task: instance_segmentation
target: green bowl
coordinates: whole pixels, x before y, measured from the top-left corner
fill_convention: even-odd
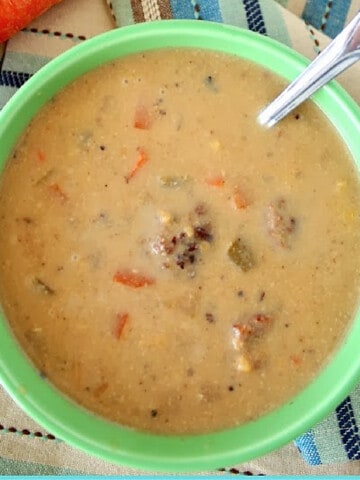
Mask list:
[[[4,317],[0,317],[0,379],[9,393],[26,413],[59,438],[78,448],[112,462],[153,471],[188,472],[227,466],[260,456],[280,447],[311,427],[333,409],[350,391],[360,379],[360,314],[358,313],[344,341],[327,366],[307,388],[276,411],[242,426],[213,434],[184,436],[164,436],[144,433],[120,426],[95,416],[81,408],[60,393],[41,377],[17,344]],[[189,21],[163,21],[126,27],[101,35],[74,48],[52,61],[31,78],[8,103],[0,114],[0,166],[4,165],[15,143],[33,116],[57,91],[82,74],[110,60],[136,52],[167,47],[194,47],[221,51],[251,60],[275,72],[289,81],[300,73],[309,62],[290,49],[266,37],[236,28],[213,23]],[[360,166],[360,143],[358,139],[360,128],[359,108],[340,87],[333,83],[325,87],[314,96],[314,101],[325,113],[334,125],[352,153],[355,162]]]

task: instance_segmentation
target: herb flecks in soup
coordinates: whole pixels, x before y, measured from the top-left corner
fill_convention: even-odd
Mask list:
[[[18,339],[41,372],[62,391],[92,411],[119,423],[155,432],[180,433],[212,431],[247,422],[279,406],[305,386],[320,370],[343,336],[353,316],[359,292],[360,198],[358,179],[346,149],[320,111],[308,103],[271,130],[261,129],[256,122],[257,112],[279,92],[283,83],[258,67],[235,58],[206,51],[166,50],[128,57],[81,77],[54,98],[36,117],[21,140],[3,175],[0,192],[0,289],[3,308]]]

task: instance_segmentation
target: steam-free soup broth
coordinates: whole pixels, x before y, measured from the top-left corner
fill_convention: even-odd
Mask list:
[[[43,377],[86,408],[115,422],[153,432],[186,433],[214,431],[252,420],[276,408],[296,394],[321,370],[343,337],[353,317],[359,293],[360,252],[359,181],[347,149],[324,116],[312,103],[305,104],[269,131],[256,124],[257,113],[283,88],[283,82],[266,70],[237,58],[207,51],[165,49],[119,59],[81,77],[52,99],[35,117],[13,153],[2,177],[0,189],[0,292],[3,309],[19,341]]]

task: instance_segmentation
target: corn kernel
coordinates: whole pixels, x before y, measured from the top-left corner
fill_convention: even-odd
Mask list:
[[[210,142],[210,146],[215,152],[218,151],[220,149],[221,143],[216,139],[217,140],[213,140]]]
[[[253,367],[249,359],[243,354],[239,356],[236,361],[236,366],[237,370],[241,372],[248,373],[252,371]]]
[[[168,224],[172,222],[172,217],[170,213],[165,211],[160,211],[158,214],[158,218],[161,223],[164,224]]]

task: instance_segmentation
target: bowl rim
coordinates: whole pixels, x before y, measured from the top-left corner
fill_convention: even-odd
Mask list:
[[[58,437],[73,446],[111,462],[152,471],[193,472],[241,463],[275,450],[310,428],[340,403],[360,379],[360,353],[356,354],[360,338],[360,315],[359,310],[340,350],[334,356],[319,376],[302,391],[281,407],[257,420],[238,427],[210,434],[183,436],[154,435],[119,426],[95,416],[57,392],[36,370],[19,347],[0,309],[0,379],[8,392],[27,414]],[[13,96],[0,113],[0,136],[2,143],[0,166],[4,164],[20,134],[38,109],[51,98],[58,89],[87,71],[118,57],[146,50],[180,47],[203,48],[233,54],[260,64],[290,81],[310,62],[304,57],[274,40],[240,28],[211,22],[188,20],[164,20],[155,22],[134,25],[104,33],[72,48],[51,61],[39,71]],[[360,126],[360,109],[345,91],[333,81],[315,94],[312,99],[326,114],[348,146],[356,163],[360,167],[360,146],[356,139]]]

